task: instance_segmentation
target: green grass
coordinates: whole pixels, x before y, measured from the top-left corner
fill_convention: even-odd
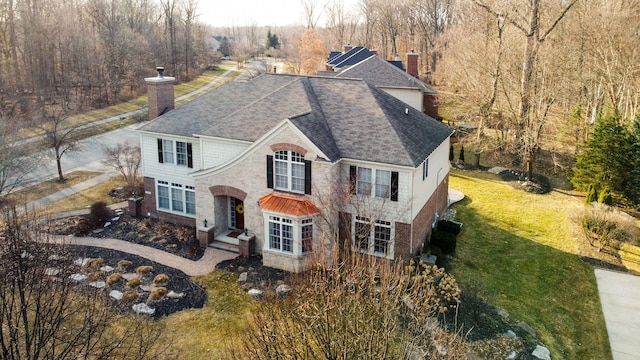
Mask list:
[[[227,348],[232,348],[235,341],[242,336],[248,325],[253,307],[253,300],[244,292],[237,287],[237,275],[221,270],[215,270],[207,275],[195,278],[196,281],[206,286],[208,298],[204,308],[200,309],[185,310],[171,315],[162,320],[169,330],[164,339],[160,339],[161,343],[171,343],[172,347],[167,356],[182,359],[220,359],[227,353]],[[239,346],[236,342],[234,346]]]
[[[459,236],[456,254],[452,264],[453,275],[463,284],[479,281],[484,296],[492,303],[506,309],[513,318],[526,322],[534,328],[543,344],[549,348],[554,359],[611,359],[611,354],[593,269],[576,255],[576,244],[572,237],[569,216],[575,207],[581,205],[580,200],[558,192],[541,195],[530,194],[513,188],[492,174],[476,172],[451,172],[450,187],[461,191],[467,196],[463,202],[454,206],[457,211],[457,220],[464,223],[463,230]]]

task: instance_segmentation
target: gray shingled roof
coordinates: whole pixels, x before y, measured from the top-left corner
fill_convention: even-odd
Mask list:
[[[357,78],[362,79],[377,87],[390,87],[417,88],[421,89],[427,94],[438,94],[435,90],[420,80],[400,69],[396,66],[384,60],[378,56],[371,56],[366,59],[339,72],[334,76],[339,77]]]
[[[288,75],[264,74],[248,82],[229,82],[190,102],[158,118],[141,128],[145,131],[186,136],[195,134],[254,142],[287,117],[303,133],[332,161],[345,158],[416,167],[440,144],[451,135],[451,130],[445,125],[413,109],[394,97],[369,85],[362,80]]]

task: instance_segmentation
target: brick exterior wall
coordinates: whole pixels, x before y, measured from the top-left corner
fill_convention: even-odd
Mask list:
[[[418,76],[418,54],[414,53],[408,53],[407,56],[407,61],[406,72],[411,75],[417,78]]]
[[[210,192],[213,196],[229,196],[244,201],[247,196],[246,192],[239,189],[231,186],[219,185],[215,185],[208,188]]]
[[[428,94],[424,94],[423,99],[423,112],[427,115],[435,119],[438,119],[439,113],[438,115],[438,110],[437,99],[435,95]]]
[[[426,240],[430,239],[434,214],[437,208],[439,216],[442,216],[447,207],[448,197],[448,183],[449,175],[447,175],[440,184],[437,191],[432,194],[432,195],[414,219],[413,224],[413,245],[412,254],[416,254],[421,250],[422,246]]]
[[[279,151],[289,151],[296,152],[304,156],[306,155],[307,151],[306,149],[300,146],[294,144],[286,143],[277,143],[271,145],[271,148],[274,152]]]
[[[141,207],[142,216],[149,216],[149,217],[176,224],[194,227],[196,226],[196,220],[193,218],[170,213],[157,210],[156,203],[155,178],[145,177],[144,180],[144,186],[145,192]]]
[[[174,88],[173,84],[176,78],[168,77],[163,78],[146,78],[148,98],[148,112],[149,120],[152,120],[156,118],[168,109],[174,109],[175,105],[174,96]]]
[[[412,252],[410,248],[411,230],[411,224],[403,223],[399,222],[395,222],[394,226],[395,230],[394,247],[394,258],[407,258],[411,256]]]

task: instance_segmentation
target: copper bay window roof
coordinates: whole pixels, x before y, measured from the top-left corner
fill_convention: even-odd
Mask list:
[[[274,193],[264,196],[259,200],[260,208],[265,211],[284,214],[296,217],[305,216],[319,213],[321,211],[310,201],[303,198],[281,194]]]

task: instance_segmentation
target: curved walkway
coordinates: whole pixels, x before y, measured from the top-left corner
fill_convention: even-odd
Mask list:
[[[48,237],[49,243],[73,245],[80,245],[105,248],[120,251],[139,256],[166,266],[174,268],[182,271],[189,276],[195,276],[204,275],[214,270],[216,265],[220,262],[236,258],[239,254],[218,249],[207,247],[202,258],[197,261],[193,261],[158,249],[121,240],[105,238],[82,237],[51,235]]]

